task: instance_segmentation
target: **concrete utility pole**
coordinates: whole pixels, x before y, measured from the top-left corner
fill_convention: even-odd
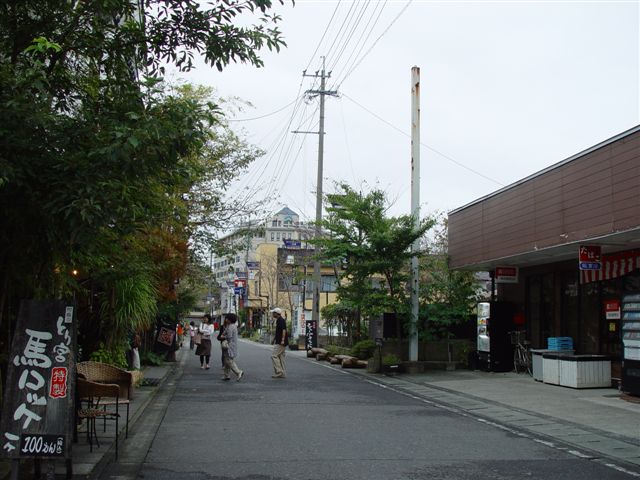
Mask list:
[[[322,206],[323,188],[323,167],[324,145],[325,97],[327,95],[337,96],[337,91],[326,91],[326,79],[331,77],[331,72],[325,73],[325,57],[322,57],[323,64],[320,73],[310,74],[303,72],[303,77],[307,77],[320,78],[320,89],[305,91],[308,96],[320,96],[320,107],[319,132],[309,132],[295,131],[292,133],[316,133],[319,135],[318,156],[316,198],[316,217],[315,238],[319,239],[321,235]],[[312,319],[318,329],[320,325],[320,310],[321,266],[319,258],[316,256],[314,263],[314,270],[313,279],[314,285],[313,296]],[[317,336],[314,336],[314,342],[317,341]]]
[[[415,66],[411,70],[411,101],[412,105],[411,128],[411,152],[412,156],[411,161],[411,213],[415,220],[417,226],[420,219],[420,71],[419,67]],[[417,328],[419,309],[419,271],[418,254],[420,247],[420,239],[418,238],[413,243],[411,249],[412,252],[411,267],[412,286],[411,291],[411,312],[410,333],[409,360],[413,362],[418,361],[418,341]]]

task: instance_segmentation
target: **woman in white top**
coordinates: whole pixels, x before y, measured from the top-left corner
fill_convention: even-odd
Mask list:
[[[198,327],[198,331],[202,336],[200,344],[197,346],[195,354],[200,357],[201,369],[208,369],[210,368],[209,364],[210,360],[212,344],[211,343],[211,337],[214,332],[214,328],[212,324],[211,316],[208,314],[204,314],[203,323]]]

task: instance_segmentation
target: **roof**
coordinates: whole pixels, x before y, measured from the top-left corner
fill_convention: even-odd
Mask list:
[[[293,211],[289,208],[287,207],[285,207],[277,213],[275,214],[278,215],[283,215],[298,216],[298,214]]]
[[[640,131],[640,124],[630,129],[584,150],[531,175],[473,201],[463,206],[457,208],[448,212],[449,215],[454,214],[471,206],[484,201],[490,198],[500,194],[530,180],[584,156],[592,152],[633,134]]]

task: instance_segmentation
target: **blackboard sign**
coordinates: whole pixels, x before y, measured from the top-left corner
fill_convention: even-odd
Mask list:
[[[63,301],[41,301],[29,300],[21,303],[17,324],[12,343],[0,428],[2,451],[6,457],[14,459],[29,457],[63,457],[70,458],[75,408],[75,331],[73,306]]]
[[[317,321],[311,320],[305,320],[305,349],[309,350],[317,347]]]

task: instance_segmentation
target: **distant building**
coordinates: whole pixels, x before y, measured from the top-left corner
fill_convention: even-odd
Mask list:
[[[228,249],[228,253],[212,258],[214,296],[219,298],[213,303],[218,306],[211,311],[217,315],[228,312],[235,312],[243,306],[249,292],[245,291],[242,296],[236,294],[235,288],[240,285],[248,286],[241,283],[243,279],[247,280],[255,275],[258,258],[257,253],[259,245],[270,244],[279,247],[286,247],[285,243],[296,242],[299,247],[306,248],[308,240],[313,237],[314,227],[300,221],[299,215],[287,206],[266,220],[253,222],[241,226],[219,240]]]

